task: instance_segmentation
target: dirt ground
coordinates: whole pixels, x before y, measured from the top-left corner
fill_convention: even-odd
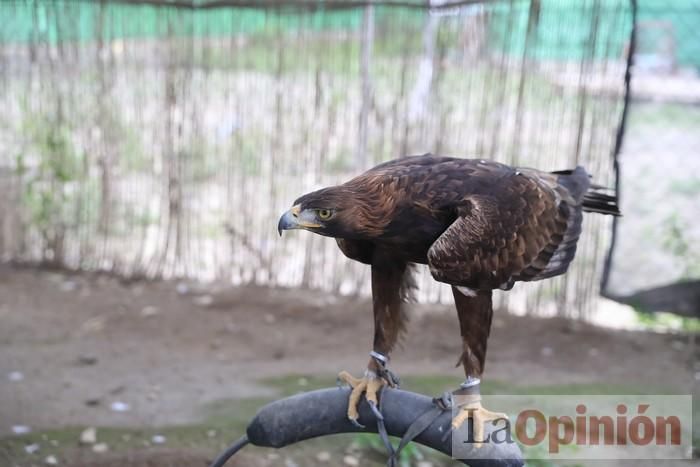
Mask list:
[[[359,374],[366,362],[372,334],[370,303],[364,299],[338,297],[307,291],[259,288],[234,288],[171,282],[124,282],[100,275],[82,275],[0,266],[0,443],[18,425],[30,426],[33,431],[88,426],[136,428],[169,426],[201,422],[208,407],[222,400],[275,397],[275,389],[264,383],[265,379],[293,375],[327,378],[327,386],[334,385],[333,375],[342,368]],[[556,319],[516,317],[497,311],[491,336],[485,379],[521,385],[584,384],[616,385],[685,394],[697,392],[698,350],[687,336],[644,332],[614,331]],[[401,376],[430,375],[454,377],[455,387],[461,380],[461,370],[453,367],[461,348],[454,310],[444,306],[416,306],[403,348],[394,354],[391,367]],[[93,465],[204,465],[207,455],[198,449],[175,453],[166,449],[161,452],[110,453]],[[128,411],[115,411],[115,403],[127,404]],[[152,458],[172,460],[150,464]]]

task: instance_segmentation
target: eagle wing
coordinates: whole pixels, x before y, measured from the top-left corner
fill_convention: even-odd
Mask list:
[[[567,245],[567,229],[573,226],[569,220],[571,211],[569,203],[565,202],[557,189],[549,185],[549,180],[539,179],[535,172],[529,173],[513,170],[493,178],[492,183],[480,184],[490,188],[466,194],[457,205],[457,218],[428,249],[428,262],[432,275],[436,280],[454,285],[483,290],[498,288],[510,288],[515,280],[536,280],[552,274],[559,264],[549,264],[563,244]],[[580,221],[576,227],[580,230]]]

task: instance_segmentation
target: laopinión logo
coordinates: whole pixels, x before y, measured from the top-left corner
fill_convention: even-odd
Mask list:
[[[692,397],[688,395],[608,395],[528,396],[484,396],[480,404],[491,411],[507,413],[509,418],[487,420],[483,427],[474,427],[473,418],[452,433],[452,455],[458,459],[481,459],[516,456],[519,448],[524,459],[689,459],[692,454]],[[457,415],[459,409],[471,402],[470,396],[455,396],[454,400],[453,417]]]

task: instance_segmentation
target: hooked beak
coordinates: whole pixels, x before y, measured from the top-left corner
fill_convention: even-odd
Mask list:
[[[303,229],[312,229],[321,227],[312,211],[307,210],[303,212],[298,204],[288,211],[283,214],[277,226],[277,232],[282,236],[282,230]]]
[[[303,215],[299,205],[295,205],[288,211],[282,215],[278,223],[278,232],[281,237],[283,230],[302,229],[320,227],[322,226],[311,219],[304,219],[301,217],[309,217]]]
[[[278,225],[278,232],[281,237],[284,230],[296,229],[300,228],[298,218],[300,210],[300,206],[296,205],[282,215],[279,220]]]

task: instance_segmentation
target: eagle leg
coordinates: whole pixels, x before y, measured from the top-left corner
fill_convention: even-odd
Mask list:
[[[357,408],[363,394],[378,419],[383,419],[378,409],[378,399],[380,390],[383,386],[398,387],[399,379],[387,368],[389,354],[394,347],[401,333],[405,328],[406,316],[402,307],[403,299],[408,296],[413,283],[407,263],[395,260],[375,251],[372,268],[372,284],[373,306],[375,329],[373,347],[367,369],[362,378],[356,378],[344,371],[338,375],[338,380],[347,384],[352,387],[348,403],[347,415],[350,421],[359,427]]]
[[[463,365],[467,379],[455,393],[455,404],[459,406],[459,411],[452,421],[452,429],[457,430],[469,417],[473,418],[474,435],[473,440],[477,448],[482,447],[485,423],[509,418],[505,414],[491,411],[486,409],[481,405],[480,386],[480,377],[484,370],[487,342],[490,332],[492,317],[492,292],[488,290],[478,290],[466,295],[458,287],[453,287],[453,293],[458,314],[463,345],[463,351],[458,363]]]

